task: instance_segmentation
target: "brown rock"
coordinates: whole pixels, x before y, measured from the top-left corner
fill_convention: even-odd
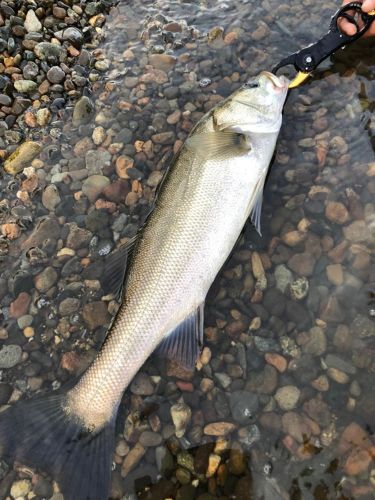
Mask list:
[[[369,466],[372,461],[372,458],[368,451],[356,446],[352,451],[345,462],[344,469],[347,474],[351,476],[358,475],[366,472]]]
[[[258,21],[258,27],[252,32],[251,37],[253,40],[258,41],[263,39],[269,35],[270,31],[269,26],[268,28],[267,24],[262,21]]]
[[[343,454],[353,447],[358,447],[366,449],[370,448],[372,444],[365,430],[355,422],[352,422],[345,428],[340,438],[338,448],[339,454]]]
[[[10,305],[9,313],[11,317],[18,319],[20,317],[26,314],[27,314],[31,299],[30,295],[25,292],[21,292],[18,296]]]
[[[282,425],[283,431],[287,434],[291,436],[297,441],[301,443],[303,442],[311,436],[311,428],[305,420],[303,416],[295,412],[286,412],[282,417]]]
[[[338,245],[331,249],[328,253],[329,258],[335,263],[341,263],[345,259],[349,245],[349,244],[346,240],[342,240]]]
[[[294,254],[289,260],[288,263],[288,267],[297,274],[303,276],[309,277],[313,275],[315,265],[315,261],[314,257],[309,253],[305,252],[303,253]]]
[[[109,322],[110,317],[106,306],[104,302],[100,301],[96,301],[83,305],[83,317],[89,328],[92,330]]]
[[[121,477],[126,477],[129,473],[132,470],[136,467],[141,459],[145,453],[145,448],[138,442],[130,451],[125,458],[122,465],[121,472]]]
[[[229,462],[228,464],[230,473],[236,475],[241,475],[245,472],[247,467],[247,463],[246,456],[239,442],[234,442],[231,448],[230,453]]]
[[[334,322],[341,323],[344,318],[344,314],[340,306],[336,297],[331,295],[326,303],[322,306],[320,315],[320,319],[326,322]]]
[[[118,176],[122,179],[128,179],[129,177],[127,173],[128,169],[133,167],[134,164],[134,160],[126,155],[122,155],[117,158],[116,163],[116,172]]]
[[[87,356],[81,355],[73,351],[68,351],[62,355],[60,364],[61,368],[71,373],[76,374],[82,373],[83,370],[88,367],[88,366],[91,361],[91,356]]]
[[[282,240],[287,246],[294,247],[298,245],[304,241],[306,239],[307,235],[306,233],[301,231],[293,230],[294,231],[289,231],[283,234],[282,236]]]
[[[236,426],[232,423],[228,422],[225,422],[221,421],[223,422],[217,422],[211,423],[205,426],[204,429],[204,434],[212,436],[225,436],[229,434],[235,430]]]
[[[78,227],[76,223],[70,223],[66,225],[69,227],[69,233],[67,238],[66,245],[69,248],[78,249],[82,247],[86,247],[89,243],[92,237],[92,233],[86,229]]]
[[[38,247],[42,245],[44,241],[48,239],[57,240],[60,235],[60,227],[56,218],[46,217],[47,218],[40,219],[36,225],[32,233],[23,245],[26,250],[32,247]]]
[[[326,216],[330,221],[341,225],[346,223],[349,219],[349,214],[346,208],[342,203],[330,201],[327,204],[325,212]]]
[[[160,85],[168,82],[169,80],[167,73],[165,71],[158,69],[151,69],[147,72],[140,76],[139,81],[142,83],[155,83]]]
[[[270,413],[263,413],[260,418],[260,422],[262,426],[266,429],[269,429],[273,431],[280,431],[282,426],[281,418],[279,414],[272,412],[268,412]]]
[[[13,240],[19,237],[21,233],[21,230],[19,226],[15,223],[5,223],[7,224],[2,224],[1,228],[1,232],[3,236],[7,237],[9,240]]]
[[[328,405],[320,398],[313,398],[305,403],[303,406],[304,411],[314,420],[324,427],[328,426],[331,422],[332,418]]]
[[[110,201],[117,203],[124,203],[126,197],[130,190],[129,182],[124,179],[119,179],[114,182],[108,185],[104,188],[102,192],[105,197]]]
[[[165,145],[166,144],[173,144],[174,142],[175,136],[174,132],[170,131],[165,131],[167,132],[161,132],[157,134],[152,135],[151,139],[154,143],[159,144]]]
[[[287,363],[286,359],[282,356],[278,354],[274,353],[268,353],[265,355],[265,359],[267,363],[273,366],[281,373],[285,371],[287,367]]]
[[[230,32],[226,34],[224,38],[224,43],[227,45],[229,45],[235,42],[238,38],[238,34],[235,32]]]
[[[343,270],[342,265],[338,263],[339,264],[332,264],[327,266],[326,271],[327,277],[330,282],[335,285],[338,286],[342,284],[344,279]]]
[[[155,68],[166,72],[170,71],[175,66],[176,62],[176,57],[163,53],[165,54],[151,54],[149,57],[150,64]]]
[[[194,369],[187,369],[180,365],[175,361],[171,359],[167,361],[167,376],[170,377],[174,377],[187,381],[193,380],[192,379],[194,375]]]

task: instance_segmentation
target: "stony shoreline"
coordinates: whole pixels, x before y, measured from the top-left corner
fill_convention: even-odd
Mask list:
[[[194,374],[151,358],[130,385],[121,408],[114,463],[112,498],[136,499],[248,499],[249,490],[284,498],[313,493],[319,498],[331,498],[342,493],[350,498],[372,498],[375,487],[371,465],[374,449],[369,426],[374,414],[374,321],[370,314],[367,291],[375,279],[373,262],[375,243],[373,231],[375,174],[370,121],[365,133],[361,124],[375,94],[373,77],[367,73],[374,61],[370,53],[361,66],[348,59],[289,97],[275,161],[268,181],[262,218],[264,236],[261,240],[249,226],[214,285],[206,306],[205,348]],[[250,74],[265,68],[271,55],[278,58],[287,49],[278,47],[286,32],[300,33],[308,20],[303,5],[295,5],[296,18],[288,18],[288,6],[272,0],[269,6],[257,7],[255,18],[250,18],[250,5],[241,5],[244,21],[238,19],[236,1],[223,11],[224,20],[210,4],[207,11],[194,4],[183,4],[190,14],[162,13],[153,6],[121,3],[109,20],[110,32],[104,27],[108,2],[44,2],[43,12],[31,2],[0,2],[0,31],[8,26],[15,45],[23,45],[21,61],[13,51],[0,67],[0,85],[4,78],[9,86],[0,88],[0,152],[5,172],[0,179],[1,270],[0,405],[58,387],[83,371],[93,358],[118,303],[103,294],[100,282],[107,257],[119,244],[132,238],[149,212],[156,189],[174,153],[202,114],[238,87]],[[0,462],[0,498],[62,498],[52,481],[21,466],[15,472]],[[319,16],[319,7],[311,4],[311,16]],[[37,83],[28,92],[23,81]],[[358,97],[359,79],[366,89]],[[304,479],[309,470],[310,488]]]

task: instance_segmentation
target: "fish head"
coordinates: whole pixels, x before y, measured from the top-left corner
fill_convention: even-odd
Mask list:
[[[283,76],[279,77],[267,71],[263,71],[257,76],[250,79],[224,102],[215,112],[214,119],[219,130],[229,129],[241,133],[269,133],[278,132],[280,128],[282,119],[282,110],[287,95],[289,80]]]

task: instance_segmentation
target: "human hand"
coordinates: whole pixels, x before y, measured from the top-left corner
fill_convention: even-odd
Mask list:
[[[345,19],[340,19],[340,29],[348,35],[353,35],[357,32],[355,26]],[[363,0],[362,4],[362,10],[365,12],[369,12],[375,10],[375,0]],[[364,37],[373,36],[375,35],[375,20],[371,25],[367,32],[363,35]],[[354,0],[343,0],[342,4],[345,5]],[[361,2],[362,0],[357,0]]]

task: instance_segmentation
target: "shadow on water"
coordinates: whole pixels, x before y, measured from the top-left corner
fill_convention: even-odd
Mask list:
[[[290,93],[284,112],[284,122],[264,195],[261,238],[249,223],[209,293],[205,314],[205,353],[198,369],[193,374],[152,357],[142,369],[144,391],[127,390],[120,410],[112,487],[112,498],[166,499],[321,499],[374,498],[374,480],[370,465],[375,414],[374,383],[375,326],[374,321],[375,177],[374,140],[375,58],[373,39],[340,51],[304,86]],[[199,118],[253,74],[272,67],[280,58],[320,37],[338,3],[256,1],[135,2],[119,2],[105,28],[106,40],[100,50],[110,66],[104,83],[94,83],[89,94],[96,105],[93,119],[73,130],[70,119],[74,103],[57,112],[61,127],[59,135],[45,137],[39,184],[24,207],[15,195],[27,181],[27,175],[1,179],[5,199],[0,204],[2,220],[15,220],[22,229],[22,239],[8,242],[0,240],[2,258],[1,288],[4,343],[22,346],[23,359],[16,367],[2,371],[1,381],[14,398],[56,388],[81,373],[93,358],[117,306],[114,300],[101,301],[100,279],[105,270],[105,257],[120,243],[133,237],[150,210],[156,187],[175,152]],[[9,308],[22,293],[27,295],[34,334],[28,339]],[[182,401],[192,410],[181,438],[176,438],[170,406]],[[47,267],[51,285],[34,285]],[[266,279],[266,286],[259,286],[259,268]],[[139,456],[133,452],[140,439],[143,447]],[[207,427],[217,424],[213,438]]]

